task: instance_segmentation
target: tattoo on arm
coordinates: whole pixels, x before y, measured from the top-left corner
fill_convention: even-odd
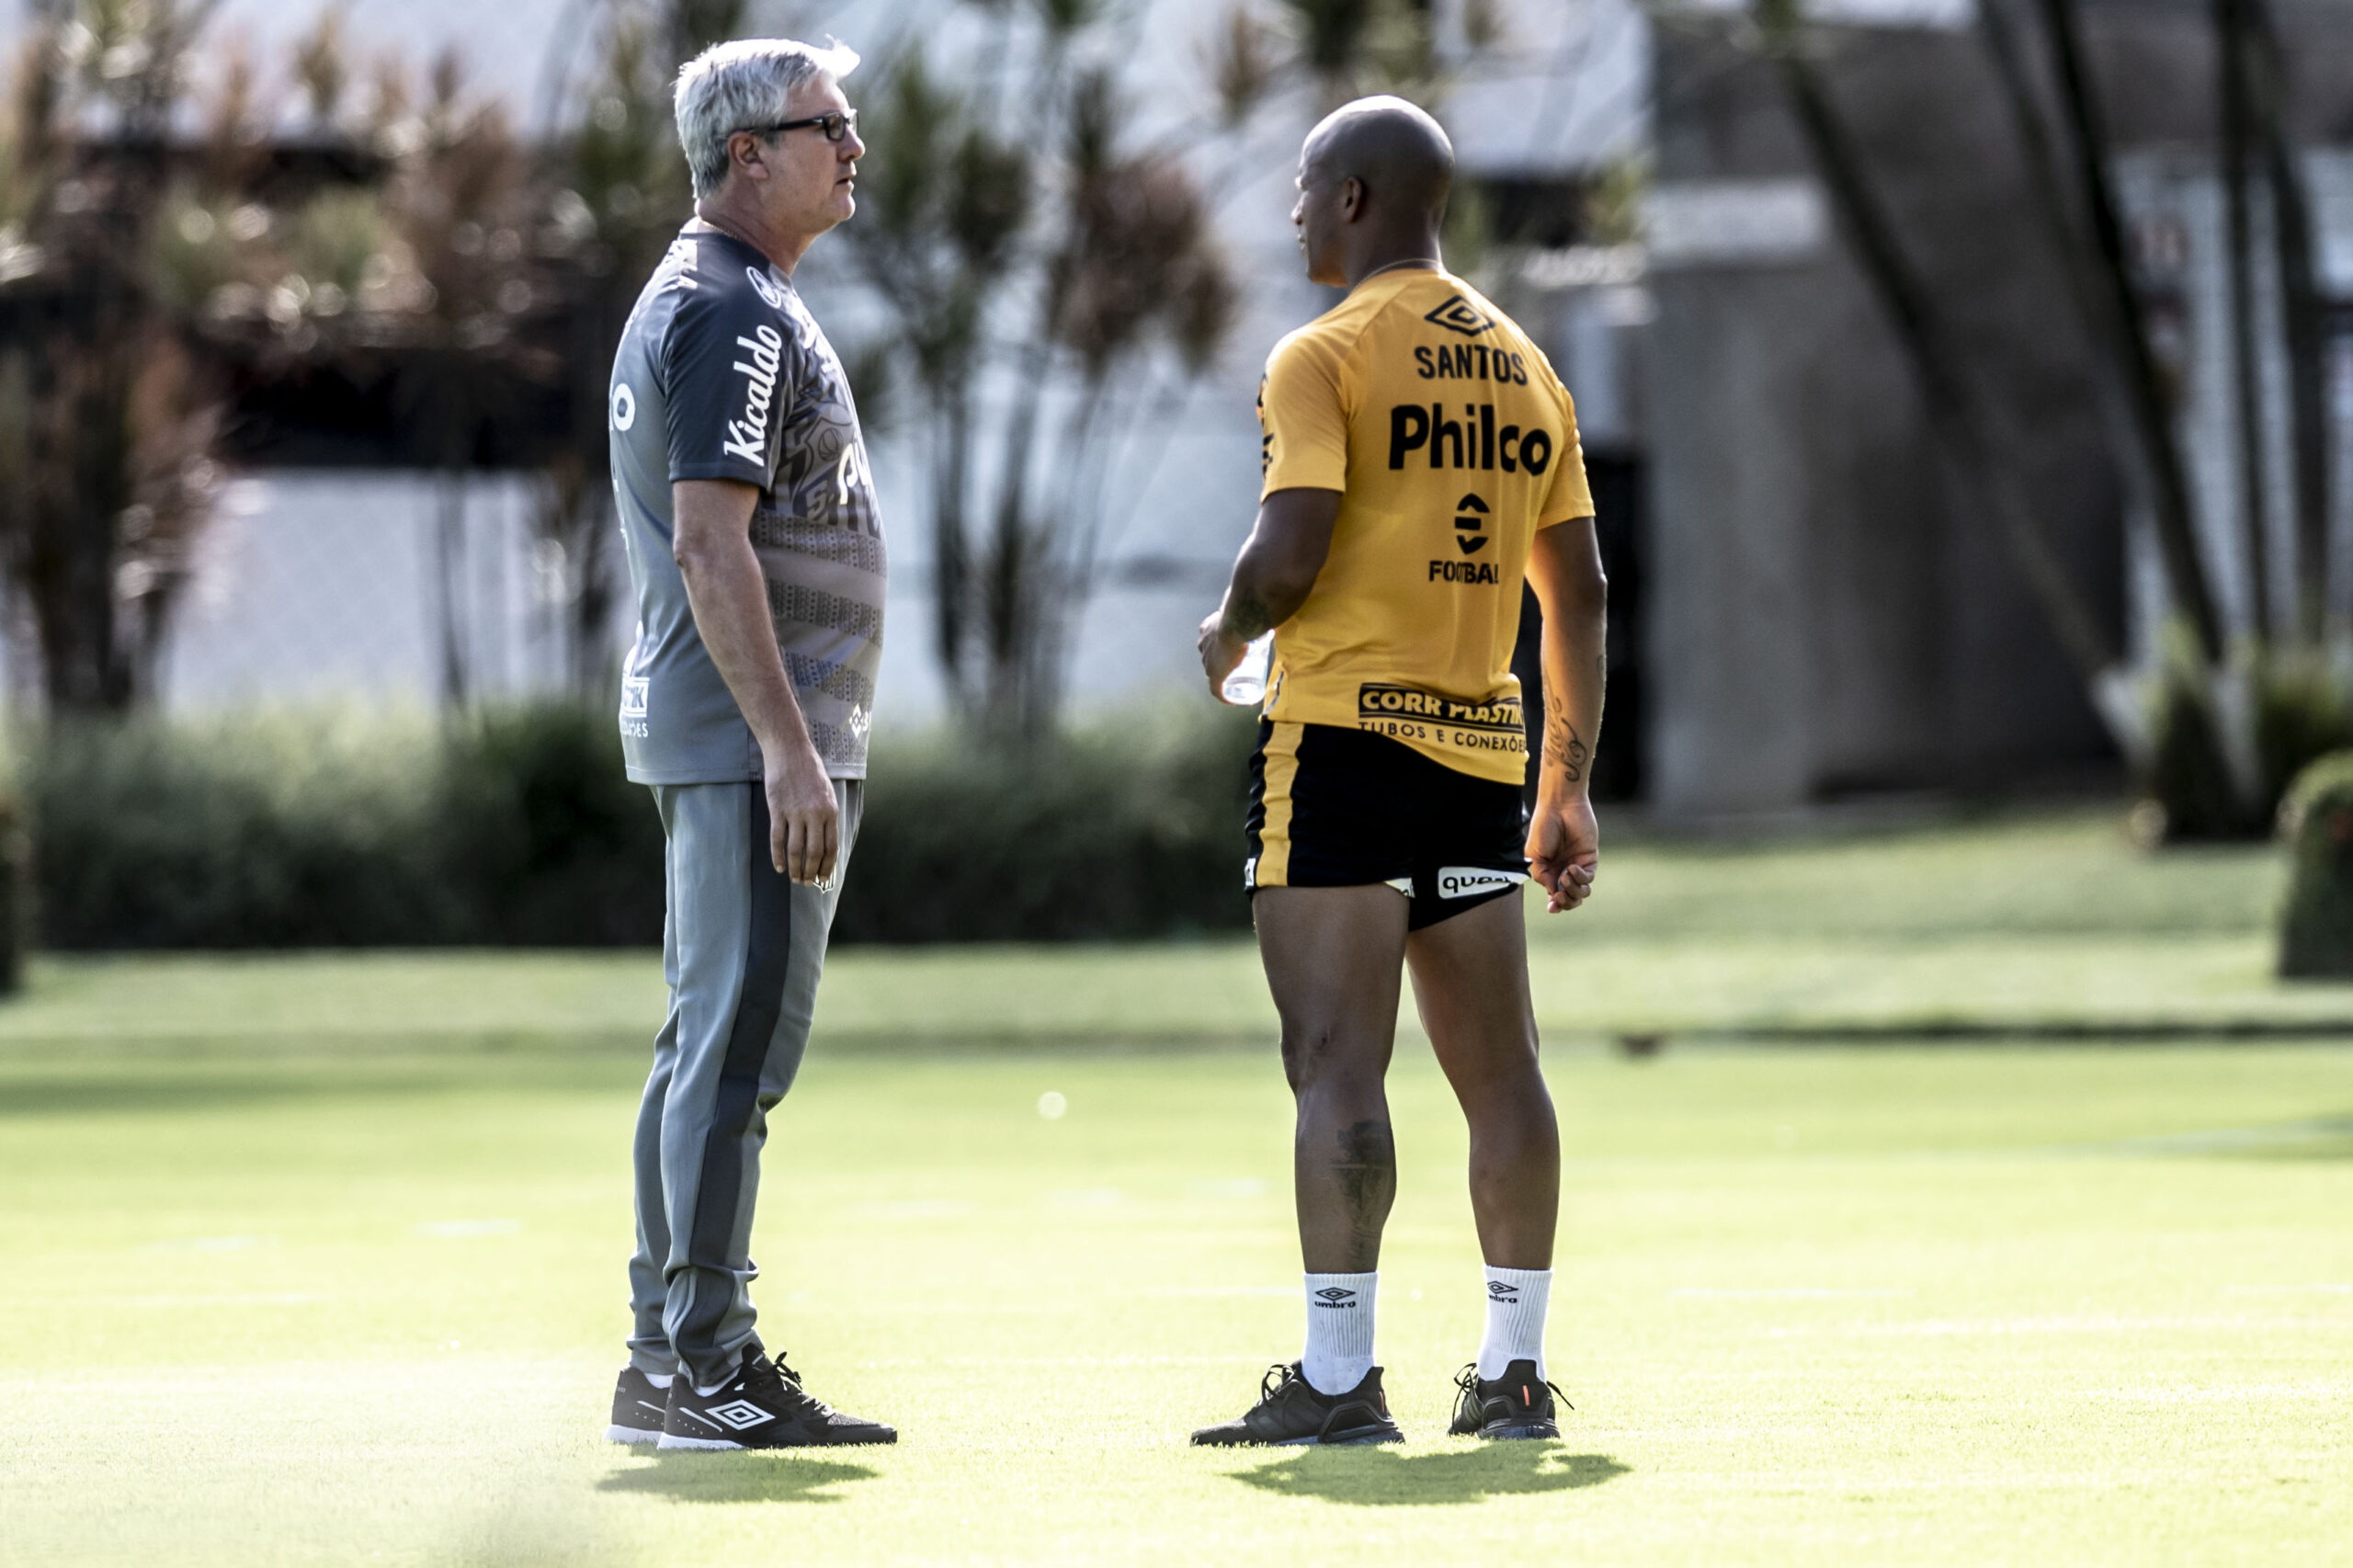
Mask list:
[[[1277,622],[1271,609],[1257,594],[1236,587],[1230,592],[1222,617],[1225,631],[1241,641],[1252,641],[1272,628]]]
[[[1556,706],[1547,713],[1544,746],[1545,765],[1563,767],[1570,783],[1582,780],[1589,752],[1587,744],[1570,723],[1564,711]]]

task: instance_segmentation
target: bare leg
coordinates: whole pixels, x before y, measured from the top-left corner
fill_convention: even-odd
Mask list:
[[[1376,1269],[1382,1228],[1395,1193],[1395,1158],[1383,1081],[1392,1051],[1406,937],[1407,900],[1392,888],[1378,884],[1346,888],[1267,888],[1252,901],[1262,960],[1281,1022],[1284,1068],[1296,1099],[1295,1195],[1304,1267],[1310,1273],[1358,1273]]]
[[[1559,1199],[1560,1148],[1554,1111],[1538,1063],[1538,1041],[1528,983],[1523,909],[1519,897],[1506,895],[1408,936],[1405,946],[1421,1019],[1470,1124],[1470,1191],[1483,1258],[1491,1267],[1539,1270],[1552,1266]]]

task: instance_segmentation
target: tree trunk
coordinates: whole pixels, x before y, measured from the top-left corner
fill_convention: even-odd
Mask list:
[[[2271,635],[2269,523],[2260,360],[2252,277],[2253,261],[2245,19],[2239,0],[2212,0],[2218,75],[2220,174],[2224,206],[2229,333],[2239,501],[2248,590],[2248,613],[2252,636],[2260,643]]]
[[[2295,520],[2296,631],[2303,642],[2317,643],[2324,635],[2327,593],[2331,491],[2326,357],[2328,346],[2326,312],[2314,274],[2314,241],[2309,193],[2287,124],[2285,68],[2268,0],[2237,0],[2246,28],[2246,50],[2242,59],[2252,126],[2260,142],[2272,199],[2273,236],[2282,291],[2290,386],[2293,516]]]
[[[2063,183],[2063,168],[2033,83],[2007,0],[1979,0],[1978,22],[2019,140],[2030,201],[2058,259],[2076,311],[2094,347],[2092,373],[2102,416],[2116,460],[2131,488],[2154,516],[2165,487],[2158,476],[2163,464],[2176,460],[2150,447],[2150,433],[2139,421],[2126,383],[2128,357],[2120,335],[2130,325],[2117,322],[2097,256],[2072,212]],[[2170,439],[2169,427],[2156,433]]]
[[[452,468],[438,478],[436,504],[434,557],[436,585],[436,627],[439,658],[440,695],[444,710],[453,713],[464,710],[470,699],[470,685],[465,632],[465,542],[466,476],[463,470]]]
[[[1902,253],[1893,225],[1864,175],[1853,138],[1837,117],[1817,74],[1803,55],[1794,17],[1773,0],[1761,0],[1758,12],[1792,101],[1799,125],[1858,263],[1897,335],[1921,397],[1928,428],[1949,478],[1995,518],[2012,556],[2096,710],[2126,756],[2139,756],[2144,740],[2121,693],[2120,651],[2064,572],[2009,466],[2000,457],[1982,404],[1961,370],[1961,359],[1934,307],[1927,285]]]
[[[966,664],[972,590],[971,550],[965,513],[970,461],[972,409],[970,385],[961,377],[940,391],[942,442],[935,461],[933,496],[934,569],[933,601],[937,656],[953,700],[969,717],[972,706],[971,684]]]
[[[744,0],[668,0],[668,40],[674,62],[682,63],[713,44],[739,35],[745,8]]]
[[[2095,86],[2084,63],[2075,0],[2039,0],[2052,39],[2063,107],[2067,117],[2082,207],[2088,217],[2113,317],[2124,327],[2118,336],[2125,357],[2126,388],[2146,447],[2156,458],[2155,526],[2174,603],[2186,622],[2199,664],[2213,665],[2222,643],[2221,623],[2196,537],[2186,478],[2138,294],[2132,284],[2130,258],[2109,172],[2107,135]]]
[[[137,351],[137,301],[104,264],[77,269],[47,329],[30,348],[24,476],[17,501],[23,520],[17,548],[17,585],[28,602],[40,656],[42,695],[51,713],[118,712],[129,707],[134,696],[133,669],[119,624],[116,591],[119,525],[132,497],[131,394]]]

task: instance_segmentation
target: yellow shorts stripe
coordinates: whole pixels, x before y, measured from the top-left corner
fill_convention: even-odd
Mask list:
[[[1291,845],[1290,827],[1293,810],[1292,793],[1299,767],[1299,751],[1305,727],[1300,722],[1273,722],[1264,750],[1264,813],[1258,858],[1254,881],[1257,888],[1287,886]]]

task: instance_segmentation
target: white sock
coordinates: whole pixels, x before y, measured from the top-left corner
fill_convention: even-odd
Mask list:
[[[1485,1332],[1477,1360],[1477,1376],[1489,1381],[1500,1378],[1510,1362],[1519,1359],[1534,1360],[1540,1380],[1547,1376],[1543,1346],[1552,1270],[1518,1270],[1489,1267],[1485,1268],[1487,1312]]]
[[[1302,1367],[1305,1380],[1321,1393],[1336,1395],[1354,1391],[1372,1367],[1378,1271],[1360,1273],[1304,1274],[1308,1325]]]
[[[676,1374],[666,1373],[642,1373],[648,1382],[657,1390],[666,1390],[671,1386]]]

